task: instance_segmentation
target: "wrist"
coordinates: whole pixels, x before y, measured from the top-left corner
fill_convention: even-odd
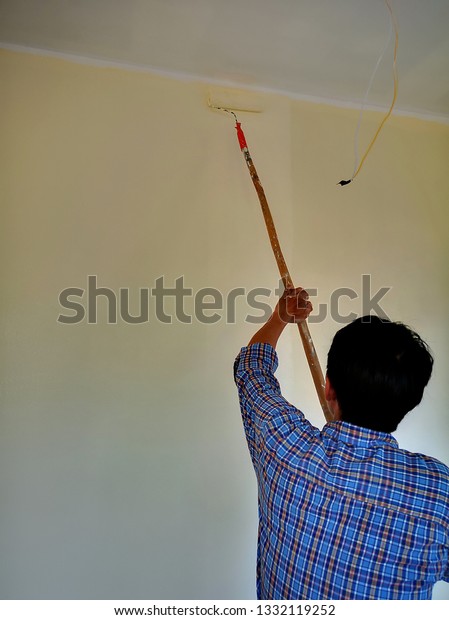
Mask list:
[[[279,329],[283,329],[288,325],[288,321],[286,321],[282,318],[280,313],[278,307],[276,307],[267,322],[274,327]]]
[[[271,336],[272,340],[276,343],[278,338],[279,338],[288,324],[288,322],[284,321],[277,310],[276,308],[268,320],[266,324],[266,330]]]
[[[287,315],[283,314],[279,305],[276,305],[270,318],[269,317],[269,321],[272,325],[278,329],[283,329],[291,322],[291,318]]]

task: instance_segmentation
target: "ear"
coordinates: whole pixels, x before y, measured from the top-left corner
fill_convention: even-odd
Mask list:
[[[336,395],[335,391],[330,382],[328,376],[326,376],[325,387],[325,396],[327,401],[332,401],[336,400]]]
[[[341,412],[339,404],[336,395],[336,393],[330,382],[328,377],[326,375],[325,392],[325,397],[329,404],[329,409],[331,410],[334,420],[341,420]]]

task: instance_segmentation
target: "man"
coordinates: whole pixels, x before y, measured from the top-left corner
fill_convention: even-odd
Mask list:
[[[259,599],[319,600],[364,599],[431,599],[433,585],[439,580],[449,581],[449,468],[434,458],[401,450],[391,434],[405,414],[419,403],[432,371],[433,359],[425,343],[406,326],[375,317],[358,319],[337,332],[329,351],[326,382],[326,397],[333,419],[320,431],[309,423],[301,412],[283,398],[274,373],[277,367],[276,343],[287,324],[305,320],[312,309],[306,291],[299,288],[284,293],[270,319],[241,351],[235,363],[235,374],[246,436],[258,483],[259,527],[257,561],[257,595]]]

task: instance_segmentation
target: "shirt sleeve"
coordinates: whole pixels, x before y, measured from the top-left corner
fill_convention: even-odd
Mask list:
[[[305,418],[303,413],[291,404],[282,396],[280,386],[274,374],[278,366],[278,359],[275,349],[269,344],[257,343],[241,349],[235,361],[234,368],[234,377],[238,390],[241,413],[247,441],[253,464],[256,466],[260,452],[269,444],[271,449],[276,449],[273,437],[276,443],[293,430],[306,431],[313,427]]]

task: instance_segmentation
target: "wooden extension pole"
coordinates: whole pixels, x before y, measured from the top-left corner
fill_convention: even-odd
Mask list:
[[[289,272],[282,252],[274,223],[264,190],[251,157],[241,125],[236,118],[236,129],[240,147],[245,159],[252,180],[259,199],[266,227],[271,245],[277,264],[281,278],[285,288],[295,288]],[[303,321],[297,324],[318,397],[325,417],[328,422],[333,419],[325,397],[325,383],[323,375],[312,339],[308,326],[307,321]]]

